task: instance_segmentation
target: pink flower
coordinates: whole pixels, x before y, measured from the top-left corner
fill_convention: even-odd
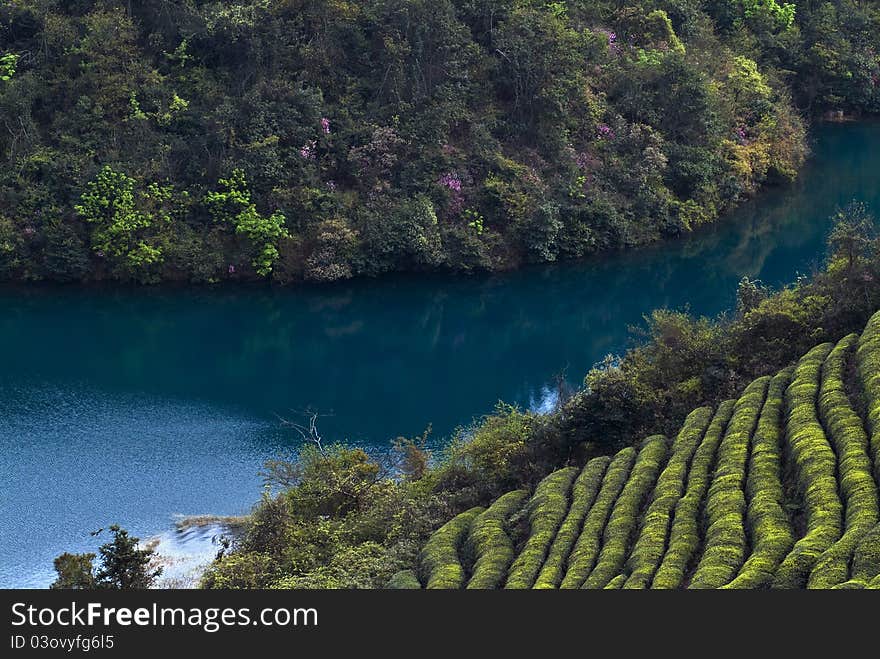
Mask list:
[[[235,266],[231,264],[228,267],[228,273],[230,274],[234,274],[235,272]]]
[[[456,192],[460,192],[462,187],[461,181],[457,175],[453,173],[447,173],[440,176],[439,181],[438,181],[440,185]]]
[[[321,119],[321,124],[323,132],[328,135],[330,134],[330,122],[328,118],[325,117]]]
[[[602,123],[597,126],[597,131],[600,138],[605,139],[615,139],[615,134],[612,128],[606,124]]]
[[[311,140],[305,143],[300,150],[300,154],[303,158],[308,159],[315,159],[316,140]]]

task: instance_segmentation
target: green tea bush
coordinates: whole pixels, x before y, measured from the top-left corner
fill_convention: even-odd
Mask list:
[[[567,568],[560,587],[564,589],[575,589],[580,587],[592,569],[598,556],[602,534],[613,506],[627,481],[636,458],[636,450],[631,446],[617,453],[611,461],[602,482],[601,488],[592,507],[586,517],[581,532],[569,557]]]
[[[876,482],[880,483],[880,311],[869,320],[865,327],[860,339],[857,351],[857,362],[859,377],[868,408],[867,413],[868,428],[870,433],[870,452],[873,463],[873,469]]]
[[[540,589],[557,588],[562,580],[569,555],[581,531],[584,520],[594,503],[611,459],[606,455],[589,461],[575,481],[572,490],[572,502],[568,513],[560,526],[547,557],[535,583],[534,587]]]
[[[715,456],[733,412],[735,401],[729,400],[720,404],[702,441],[696,451],[692,461],[685,493],[676,506],[668,547],[650,587],[658,589],[679,589],[684,583],[687,571],[701,543],[700,531],[698,518],[701,504],[709,487],[711,470],[714,464]]]
[[[532,587],[546,557],[550,546],[562,521],[568,512],[572,483],[579,472],[576,467],[569,467],[552,473],[538,484],[534,494],[528,505],[528,517],[530,525],[530,533],[522,550],[511,566],[505,588],[516,589],[526,589]]]
[[[820,556],[841,537],[843,508],[837,490],[837,460],[817,415],[817,404],[822,364],[834,346],[826,343],[815,347],[800,360],[796,367],[793,380],[786,392],[786,444],[796,471],[797,483],[804,501],[806,520],[806,534],[795,545],[780,565],[773,583],[774,588],[802,588]]]
[[[583,588],[600,589],[616,576],[623,566],[642,510],[656,484],[658,476],[667,458],[668,452],[668,445],[666,437],[657,435],[646,439],[639,453],[629,479],[615,504],[603,535],[603,545],[595,567],[584,582]]]
[[[872,464],[868,453],[869,441],[860,418],[853,408],[845,390],[844,377],[848,357],[857,345],[859,336],[851,334],[840,341],[825,360],[822,370],[822,379],[819,401],[820,417],[837,455],[839,488],[845,502],[845,534],[820,557],[808,581],[808,588],[830,588],[847,580],[854,551],[861,540],[878,522],[878,497],[877,486],[872,475]]]
[[[473,522],[484,509],[480,507],[475,507],[458,515],[441,527],[430,537],[421,553],[422,580],[426,582],[428,589],[459,589],[464,586],[466,577],[465,570],[460,559],[459,551],[469,532]]]
[[[520,510],[528,496],[527,490],[515,490],[500,497],[473,521],[465,546],[466,551],[475,558],[472,577],[467,585],[467,589],[494,589],[501,586],[515,554],[514,542],[508,533],[507,525],[512,515]]]
[[[751,532],[752,551],[736,578],[724,588],[764,588],[772,581],[775,570],[794,543],[794,531],[785,507],[785,495],[782,480],[782,422],[784,406],[784,393],[791,381],[793,369],[789,368],[780,372],[771,380],[751,448],[746,488],[749,501],[746,518]]]
[[[389,581],[386,587],[388,589],[421,589],[422,587],[414,570],[403,570],[394,574]]]
[[[880,523],[867,534],[863,537],[856,550],[853,557],[852,568],[852,578],[866,583],[877,580],[880,575]]]
[[[619,574],[610,581],[608,583],[603,589],[610,590],[618,590],[623,588],[627,580],[627,574]]]
[[[673,445],[670,459],[658,480],[653,499],[643,519],[640,533],[628,560],[627,565],[630,575],[623,588],[632,589],[647,588],[662,558],[665,549],[674,509],[684,492],[689,465],[712,419],[713,410],[707,406],[695,410],[688,416]]]
[[[690,585],[693,589],[718,588],[732,581],[745,561],[748,544],[745,528],[745,518],[747,507],[744,489],[751,437],[755,430],[765,399],[770,377],[764,377],[756,380],[747,387],[735,406],[733,414],[719,448],[717,465],[708,493],[706,508],[707,529],[704,550]]]

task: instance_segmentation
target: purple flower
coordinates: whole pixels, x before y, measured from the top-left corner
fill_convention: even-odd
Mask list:
[[[744,145],[748,143],[748,137],[746,132],[743,127],[737,127],[734,132],[739,143]]]
[[[613,130],[608,124],[602,123],[597,126],[597,131],[600,138],[610,140],[615,138],[615,134]]]
[[[328,135],[330,134],[330,122],[328,118],[325,117],[321,119],[321,124],[323,132]]]
[[[228,273],[230,274],[234,274],[236,270],[234,265],[230,264],[228,267]]]
[[[316,140],[311,140],[305,143],[300,150],[300,154],[303,158],[308,159],[315,159]]]
[[[337,185],[335,181],[329,180],[326,185],[329,190],[334,191],[337,189]]]
[[[461,181],[455,173],[447,173],[440,176],[439,181],[438,181],[440,185],[456,192],[460,192],[462,187]]]

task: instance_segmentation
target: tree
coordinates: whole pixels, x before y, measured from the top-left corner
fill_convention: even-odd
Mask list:
[[[118,525],[108,527],[114,538],[100,547],[101,565],[97,572],[94,563],[95,553],[74,554],[65,552],[54,559],[54,566],[58,576],[51,589],[67,589],[90,590],[100,589],[137,590],[151,588],[162,574],[163,568],[152,565],[156,553],[151,549],[142,549],[138,548],[139,538],[131,536]]]
[[[74,554],[65,552],[57,557],[54,561],[54,567],[58,576],[55,582],[51,584],[50,589],[61,589],[94,590],[97,586],[95,575],[95,570],[93,562],[96,556],[94,553]]]
[[[110,529],[114,539],[99,548],[102,564],[96,575],[98,587],[106,589],[138,590],[151,588],[163,571],[163,567],[155,567],[151,564],[156,553],[151,549],[138,549],[139,538],[131,536],[118,525],[112,525]]]
[[[828,237],[828,245],[832,258],[843,256],[847,259],[847,270],[851,272],[859,258],[863,256],[872,243],[876,233],[875,219],[870,213],[866,204],[859,202],[854,202],[838,211],[834,217],[834,226]]]
[[[258,251],[251,262],[260,276],[268,276],[279,256],[277,245],[278,241],[290,235],[285,225],[286,217],[278,210],[268,217],[261,215],[252,201],[245,174],[241,169],[234,169],[230,178],[218,180],[222,191],[208,193],[204,199],[215,220],[226,225],[233,226],[236,234],[244,234]]]

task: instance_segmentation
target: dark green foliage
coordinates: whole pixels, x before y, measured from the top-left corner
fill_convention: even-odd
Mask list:
[[[473,569],[471,578],[467,585],[467,589],[498,589],[503,583],[509,567],[515,556],[514,545],[508,531],[508,525],[512,516],[520,510],[528,496],[528,492],[524,490],[515,490],[500,497],[473,521],[465,546],[465,552],[473,557]]]
[[[735,401],[730,400],[724,402],[718,407],[710,425],[694,455],[689,472],[685,493],[676,506],[668,546],[651,586],[656,589],[675,589],[683,586],[688,568],[694,559],[701,542],[699,522],[699,511],[711,481],[711,470],[714,466],[716,453],[734,409]]]
[[[572,487],[572,502],[568,513],[557,533],[534,587],[539,589],[559,587],[565,573],[565,567],[572,549],[580,534],[584,520],[594,504],[610,461],[609,457],[603,456],[590,461],[583,469]]]
[[[93,562],[96,556],[94,553],[75,554],[64,553],[55,558],[54,567],[58,578],[50,585],[50,589],[65,589],[92,590],[97,587]]]
[[[629,447],[616,454],[609,464],[604,476],[600,490],[584,521],[583,526],[568,560],[567,569],[559,587],[566,589],[580,588],[596,563],[600,551],[602,535],[613,507],[627,482],[637,454],[635,448]]]
[[[130,535],[118,525],[113,525],[108,528],[113,536],[112,540],[99,547],[100,562],[96,569],[94,563],[95,553],[79,554],[64,553],[55,559],[54,564],[58,576],[51,589],[86,589],[139,590],[152,588],[164,570],[155,564],[156,553],[151,549],[140,549],[139,539]]]
[[[796,470],[797,483],[804,500],[806,523],[806,534],[796,542],[792,550],[781,563],[773,582],[774,588],[800,588],[805,586],[810,573],[821,555],[839,539],[842,533],[843,506],[838,495],[836,457],[818,417],[817,410],[822,364],[832,349],[832,344],[822,344],[812,350],[800,360],[795,370],[794,378],[786,392],[786,443]]]
[[[710,407],[696,409],[687,418],[673,445],[669,461],[658,479],[652,500],[644,516],[639,534],[627,563],[629,575],[623,587],[627,589],[639,589],[648,587],[663,557],[675,507],[683,494],[691,461],[712,419],[713,411]]]
[[[420,558],[422,576],[428,589],[458,589],[464,587],[466,577],[465,570],[461,562],[460,551],[474,521],[485,508],[475,507],[456,516],[432,535],[422,551]]]
[[[509,589],[525,589],[533,586],[558,529],[568,511],[572,484],[579,472],[578,468],[570,467],[555,472],[540,482],[527,506],[527,516],[530,527],[528,539],[511,566],[505,587]]]
[[[830,588],[847,580],[853,554],[860,541],[879,521],[877,485],[872,476],[872,464],[868,452],[868,439],[861,420],[855,411],[846,393],[844,381],[847,361],[858,344],[858,335],[852,334],[841,340],[825,360],[822,371],[822,381],[819,400],[820,416],[837,456],[839,488],[845,505],[845,534],[819,558],[808,582],[808,588]]]
[[[746,488],[748,501],[747,520],[751,533],[752,551],[736,578],[724,588],[764,588],[772,581],[776,568],[794,543],[794,531],[786,509],[786,502],[782,478],[782,428],[784,405],[784,393],[791,381],[793,368],[782,370],[771,381],[751,447]]]
[[[834,11],[799,6],[798,27],[767,37],[752,18],[730,30],[711,7],[552,3],[364,0],[353,4],[313,0],[277,5],[255,0],[231,3],[18,2],[0,7],[0,139],[0,206],[13,234],[2,278],[220,281],[271,277],[277,282],[326,281],[393,270],[507,268],[525,261],[550,261],[657,240],[708,223],[768,182],[795,175],[805,156],[804,124],[794,108],[877,112],[876,20],[867,8],[851,4]],[[58,272],[58,244],[49,248],[49,227],[58,223],[93,246],[85,266]],[[97,222],[83,198],[107,167],[124,183],[115,208]],[[149,193],[151,185],[171,192],[160,199]],[[843,26],[852,37],[831,36]]]
[[[615,504],[603,534],[603,545],[595,566],[581,587],[594,589],[603,588],[614,577],[623,566],[638,522],[641,510],[647,498],[655,486],[658,475],[664,464],[668,453],[667,439],[661,435],[647,438],[639,453],[628,480]]]
[[[764,403],[770,377],[756,379],[749,385],[735,405],[733,413],[719,448],[716,466],[705,507],[707,526],[702,556],[691,581],[689,588],[719,588],[733,580],[745,560],[748,547],[745,524],[747,506],[744,488],[751,438],[755,430]]]

